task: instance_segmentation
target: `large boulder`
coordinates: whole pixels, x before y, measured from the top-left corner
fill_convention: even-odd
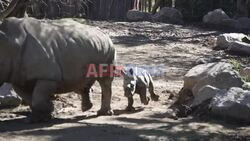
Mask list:
[[[218,116],[223,117],[226,119],[230,119],[228,118],[235,119],[241,121],[250,122],[250,91],[244,90],[240,88],[234,87],[232,88],[230,88],[227,92],[216,94],[213,98],[210,104],[211,109],[211,113]]]
[[[235,30],[239,30],[240,29],[240,25],[238,20],[232,19],[223,19],[221,25],[229,29]]]
[[[186,92],[179,96],[177,103],[179,99],[176,111],[176,115],[178,116],[182,114],[185,116],[191,114],[195,115],[210,114],[229,119],[229,118],[238,120],[250,122],[250,91],[245,88],[246,83],[242,80],[238,72],[236,72],[231,64],[224,62],[219,62],[215,63],[211,63],[199,65],[193,68],[185,75],[184,80],[184,86],[181,92]],[[180,104],[180,98],[181,100],[183,95],[184,97],[189,90],[191,94],[190,98],[183,100]],[[185,104],[185,107],[181,106]]]
[[[183,16],[181,12],[174,8],[165,7],[164,6],[161,10],[154,15],[153,16],[153,20],[155,21],[167,23],[180,24],[184,23],[183,22]]]
[[[220,50],[226,49],[231,45],[229,44],[235,41],[241,41],[245,36],[246,38],[246,35],[241,33],[224,33],[226,34],[222,34],[218,37],[217,38],[216,45],[216,49],[222,49]]]
[[[250,44],[240,41],[233,41],[235,42],[231,42],[228,49],[227,50],[232,53],[234,54],[243,55],[250,55]]]
[[[223,62],[218,62],[220,63],[213,63],[203,64],[196,66],[190,70],[188,72],[184,77],[184,85],[183,89],[187,89],[191,91],[194,97],[194,102],[193,100],[192,106],[196,106],[211,98],[217,93],[221,90],[226,89],[233,87],[242,87],[245,83],[241,78],[238,72],[236,72],[233,68],[231,64]]]
[[[230,19],[230,17],[221,9],[216,9],[216,10],[209,12],[208,13],[208,14],[203,17],[203,22],[207,24],[216,25],[223,25],[223,20]]]
[[[152,19],[152,15],[149,13],[143,12],[136,10],[132,9],[134,10],[129,10],[127,13],[127,17],[128,21],[151,21]]]
[[[1,108],[6,107],[15,107],[20,105],[22,100],[21,99],[16,93],[13,89],[11,84],[4,83],[6,84],[2,84],[4,85],[0,87],[0,106]]]
[[[224,19],[222,20],[220,25],[221,25],[227,28],[239,31],[247,31],[245,30],[249,31],[250,29],[250,18],[244,17],[242,17],[238,19]]]
[[[187,73],[184,77],[184,89],[188,89],[192,91],[193,95],[195,96],[199,94],[198,91],[203,87],[207,85],[209,85],[215,87],[219,89],[226,89],[232,87],[241,87],[244,83],[241,78],[238,72],[235,71],[230,63],[222,62],[214,63],[203,64],[196,66],[187,72]]]

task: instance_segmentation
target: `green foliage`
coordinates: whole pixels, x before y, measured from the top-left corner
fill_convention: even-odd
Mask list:
[[[240,71],[242,67],[241,62],[240,64],[237,60],[233,59],[231,60],[230,61],[231,65],[232,64],[234,70],[238,71],[239,72]]]
[[[242,67],[241,63],[234,59],[232,59],[231,61],[230,59],[230,63],[232,64],[234,70],[238,71],[239,73],[240,71],[242,68]],[[242,79],[243,80],[246,82],[250,82],[250,75],[246,75],[248,76],[243,76]]]
[[[245,80],[243,81],[250,82],[250,75],[246,75],[248,76],[242,77],[242,79]]]

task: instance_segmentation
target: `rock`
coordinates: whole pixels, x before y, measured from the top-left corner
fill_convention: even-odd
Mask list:
[[[195,63],[197,65],[201,64],[205,64],[208,63],[207,59],[205,58],[200,58],[196,60]]]
[[[208,14],[203,17],[203,22],[207,24],[216,25],[223,25],[223,22],[221,21],[228,19],[230,19],[228,15],[221,9],[216,9],[216,10],[209,12],[208,13]]]
[[[222,25],[228,28],[240,31],[250,30],[250,18],[244,17],[242,17],[236,20],[234,19],[223,19],[219,25]]]
[[[250,90],[250,82],[245,82],[245,84],[241,87],[245,90]]]
[[[169,108],[173,109],[175,112],[177,117],[186,117],[189,113],[191,109],[190,110],[190,105],[191,105],[194,98],[194,97],[191,90],[185,89],[182,88],[178,94],[177,100],[172,104]]]
[[[180,24],[184,23],[183,22],[183,16],[181,12],[174,8],[165,7],[164,6],[161,10],[154,15],[153,16],[153,20],[155,21],[167,23]]]
[[[211,58],[199,58],[195,61],[194,65],[207,64],[207,63],[218,62],[222,60],[222,58],[220,57],[215,57]]]
[[[241,78],[238,72],[236,72],[233,68],[231,64],[223,62],[219,62],[217,63],[213,63],[203,64],[196,66],[190,70],[188,72],[184,77],[184,85],[183,89],[187,89],[192,91],[192,92],[195,97],[200,94],[199,93],[200,89],[207,85],[209,85],[215,87],[219,89],[227,89],[231,87],[241,87],[244,83]]]
[[[127,13],[127,19],[130,21],[152,21],[152,15],[149,13],[143,12],[136,10],[129,10]]]
[[[245,37],[247,36],[241,33],[225,33],[227,34],[223,34],[218,37],[217,38],[216,45],[216,49],[220,49],[224,50],[222,49],[227,49],[230,45],[231,42],[236,41],[240,41]]]
[[[229,51],[231,53],[239,55],[250,55],[250,44],[244,42],[238,41],[233,41],[235,42],[231,42],[228,49],[226,50]]]
[[[13,89],[11,84],[8,84],[7,83],[3,84],[0,88],[0,105],[1,109],[3,107],[15,107],[20,105],[22,100],[21,99],[16,93]]]
[[[210,85],[220,89],[227,89],[231,87],[243,87],[241,86],[245,83],[244,82],[241,78],[239,74],[239,73],[232,69],[224,70],[223,70],[220,72],[213,72],[213,68],[212,70],[210,70],[205,78],[204,78],[198,83],[193,87],[192,91],[194,95],[194,96],[200,94],[198,93],[201,88],[206,85]],[[213,66],[216,67],[218,66]]]
[[[244,17],[242,17],[238,19],[239,25],[239,27],[238,28],[242,30],[250,30],[250,18]]]
[[[250,44],[241,41],[248,37],[245,35],[241,33],[226,33],[228,34],[223,34],[218,37],[216,43],[216,49],[228,49],[226,50],[234,54],[246,55],[250,55]]]
[[[231,88],[226,92],[218,94],[213,98],[210,104],[211,109],[211,113],[218,116],[223,117],[226,119],[230,119],[228,118],[235,119],[241,121],[250,122],[250,91],[244,90],[240,88],[234,87],[232,88]]]
[[[177,101],[177,111],[183,115],[181,116],[196,115],[213,114],[222,117],[235,119],[239,120],[250,121],[250,92],[249,90],[250,84],[243,81],[240,76],[239,73],[234,70],[232,65],[228,63],[224,62],[219,62],[217,63],[210,63],[198,65],[193,68],[185,75],[184,80],[184,86],[181,92],[182,92]],[[188,99],[185,97],[186,93],[191,94]],[[181,114],[177,114],[178,117]]]
[[[201,104],[205,101],[213,98],[217,93],[220,93],[224,90],[221,90],[215,87],[208,85],[207,85],[203,87],[197,92],[200,94],[196,95],[195,95],[192,105],[191,105],[192,107],[197,106]]]
[[[236,30],[240,29],[240,25],[238,20],[232,19],[223,19],[222,22],[222,26],[224,26],[228,28]]]

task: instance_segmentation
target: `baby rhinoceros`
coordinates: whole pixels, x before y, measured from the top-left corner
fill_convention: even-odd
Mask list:
[[[142,103],[146,106],[149,102],[150,98],[146,96],[147,92],[147,87],[149,90],[151,99],[154,101],[158,101],[159,97],[159,96],[154,93],[154,89],[153,82],[151,75],[145,69],[137,67],[132,67],[134,68],[130,68],[125,71],[122,71],[122,72],[124,79],[124,85],[123,83],[124,93],[125,95],[128,99],[128,105],[126,109],[126,110],[130,111],[134,111],[136,109],[133,107],[134,99],[133,101],[133,96],[135,93],[139,94],[141,102]]]

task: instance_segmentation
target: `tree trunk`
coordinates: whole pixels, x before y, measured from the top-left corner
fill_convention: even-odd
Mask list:
[[[161,4],[161,2],[162,4],[164,0],[157,0],[154,5],[152,10],[152,14],[155,14],[158,8]]]
[[[148,8],[148,12],[151,12],[152,6],[152,0],[149,0],[148,3],[149,7]]]

